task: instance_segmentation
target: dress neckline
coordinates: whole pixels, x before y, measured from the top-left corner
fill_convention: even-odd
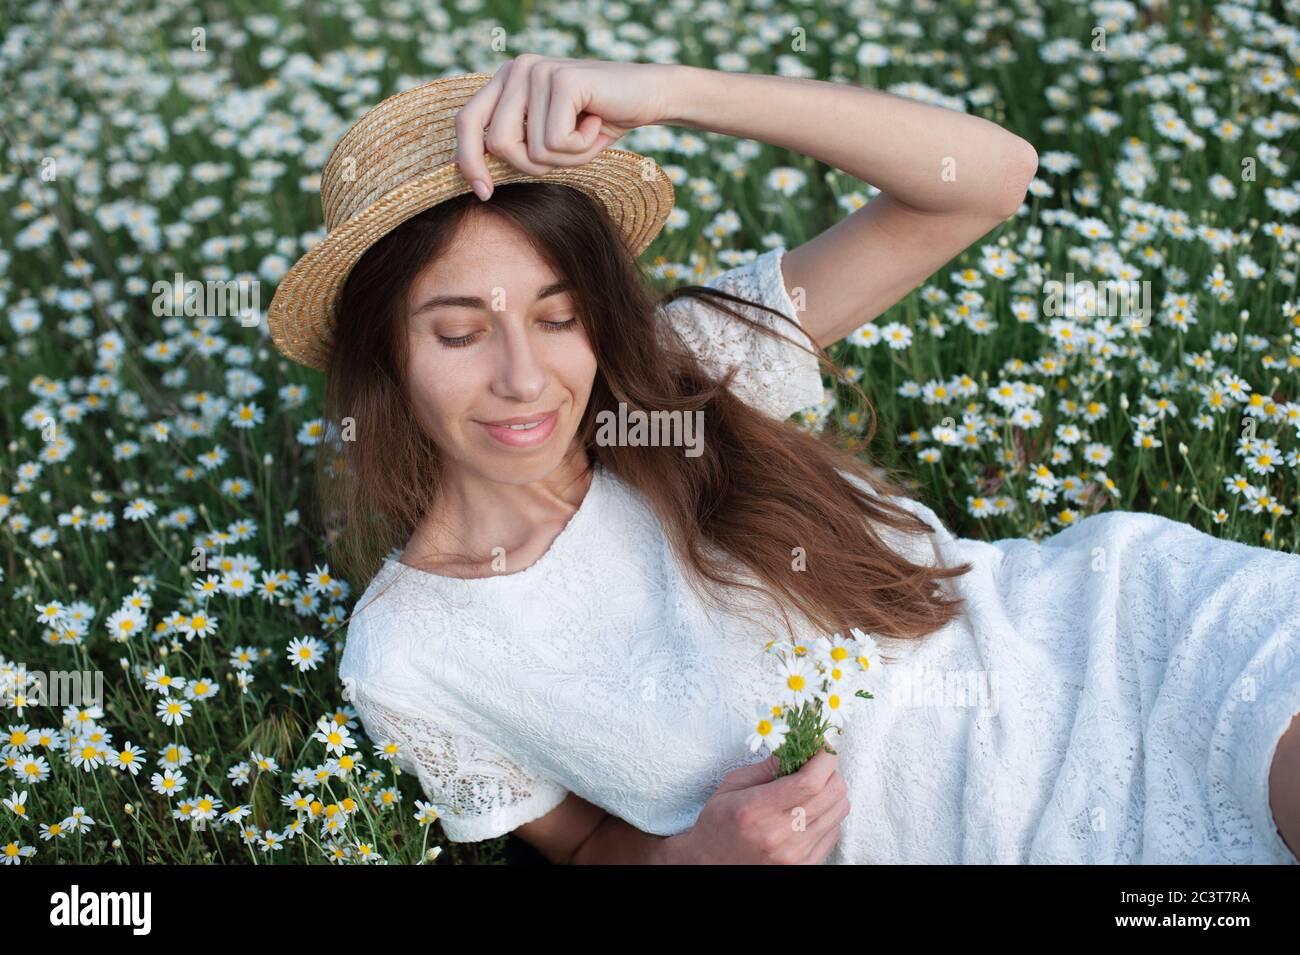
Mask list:
[[[450,587],[467,588],[490,586],[493,581],[510,581],[529,580],[545,571],[548,566],[557,560],[557,555],[566,549],[595,506],[595,499],[606,477],[603,465],[597,460],[591,463],[592,476],[587,490],[578,507],[542,554],[528,566],[516,571],[473,578],[455,577],[433,573],[400,561],[396,556],[385,558],[385,568],[413,574],[424,580]]]

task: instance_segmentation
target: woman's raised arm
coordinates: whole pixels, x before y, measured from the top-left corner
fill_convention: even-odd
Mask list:
[[[807,155],[879,188],[883,194],[815,238],[789,251],[782,264],[792,299],[801,306],[800,323],[820,346],[828,346],[887,309],[949,260],[1016,211],[1037,168],[1037,153],[1026,140],[985,119],[856,85],[770,75],[722,72],[693,66],[667,65],[664,70],[665,124],[691,127],[756,140]]]

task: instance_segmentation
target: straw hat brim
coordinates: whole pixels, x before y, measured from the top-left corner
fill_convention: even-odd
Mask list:
[[[399,224],[449,198],[472,191],[456,163],[447,163],[428,173],[413,178],[387,193],[329,233],[293,265],[279,283],[267,311],[268,328],[276,349],[293,361],[318,370],[326,370],[339,298],[350,271],[370,247]],[[484,154],[494,186],[523,181],[553,182],[576,187],[599,201],[622,234],[633,256],[639,256],[656,237],[674,206],[672,182],[657,164],[635,152],[608,148],[583,165],[557,168],[540,177],[525,174],[497,156]]]

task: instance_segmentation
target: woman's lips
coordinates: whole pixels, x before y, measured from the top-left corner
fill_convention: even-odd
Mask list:
[[[490,436],[505,445],[512,447],[532,447],[543,443],[553,431],[558,417],[556,411],[548,414],[534,426],[527,428],[513,428],[509,426],[478,422]]]

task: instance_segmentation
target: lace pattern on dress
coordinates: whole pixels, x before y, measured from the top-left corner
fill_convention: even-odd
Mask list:
[[[569,792],[563,786],[525,771],[489,743],[463,732],[449,732],[450,721],[435,715],[416,716],[379,701],[381,696],[351,676],[343,680],[369,738],[379,746],[396,743],[395,762],[402,770],[415,773],[427,797],[438,812],[446,837],[453,842],[474,842],[499,836],[543,815],[560,804]]]
[[[817,357],[798,347],[754,330],[745,323],[694,299],[685,298],[667,303],[660,309],[687,348],[699,359],[709,373],[720,379],[732,365],[740,366],[730,390],[744,402],[782,420],[799,411],[820,403],[825,395]],[[767,305],[799,322],[799,315],[787,289],[781,265],[786,249],[778,246],[701,284]],[[795,342],[797,333],[789,324],[764,311],[736,305],[737,310],[779,332],[788,342]],[[813,344],[806,333],[799,336],[798,343],[811,348]],[[664,336],[665,343],[672,347],[671,335]]]

